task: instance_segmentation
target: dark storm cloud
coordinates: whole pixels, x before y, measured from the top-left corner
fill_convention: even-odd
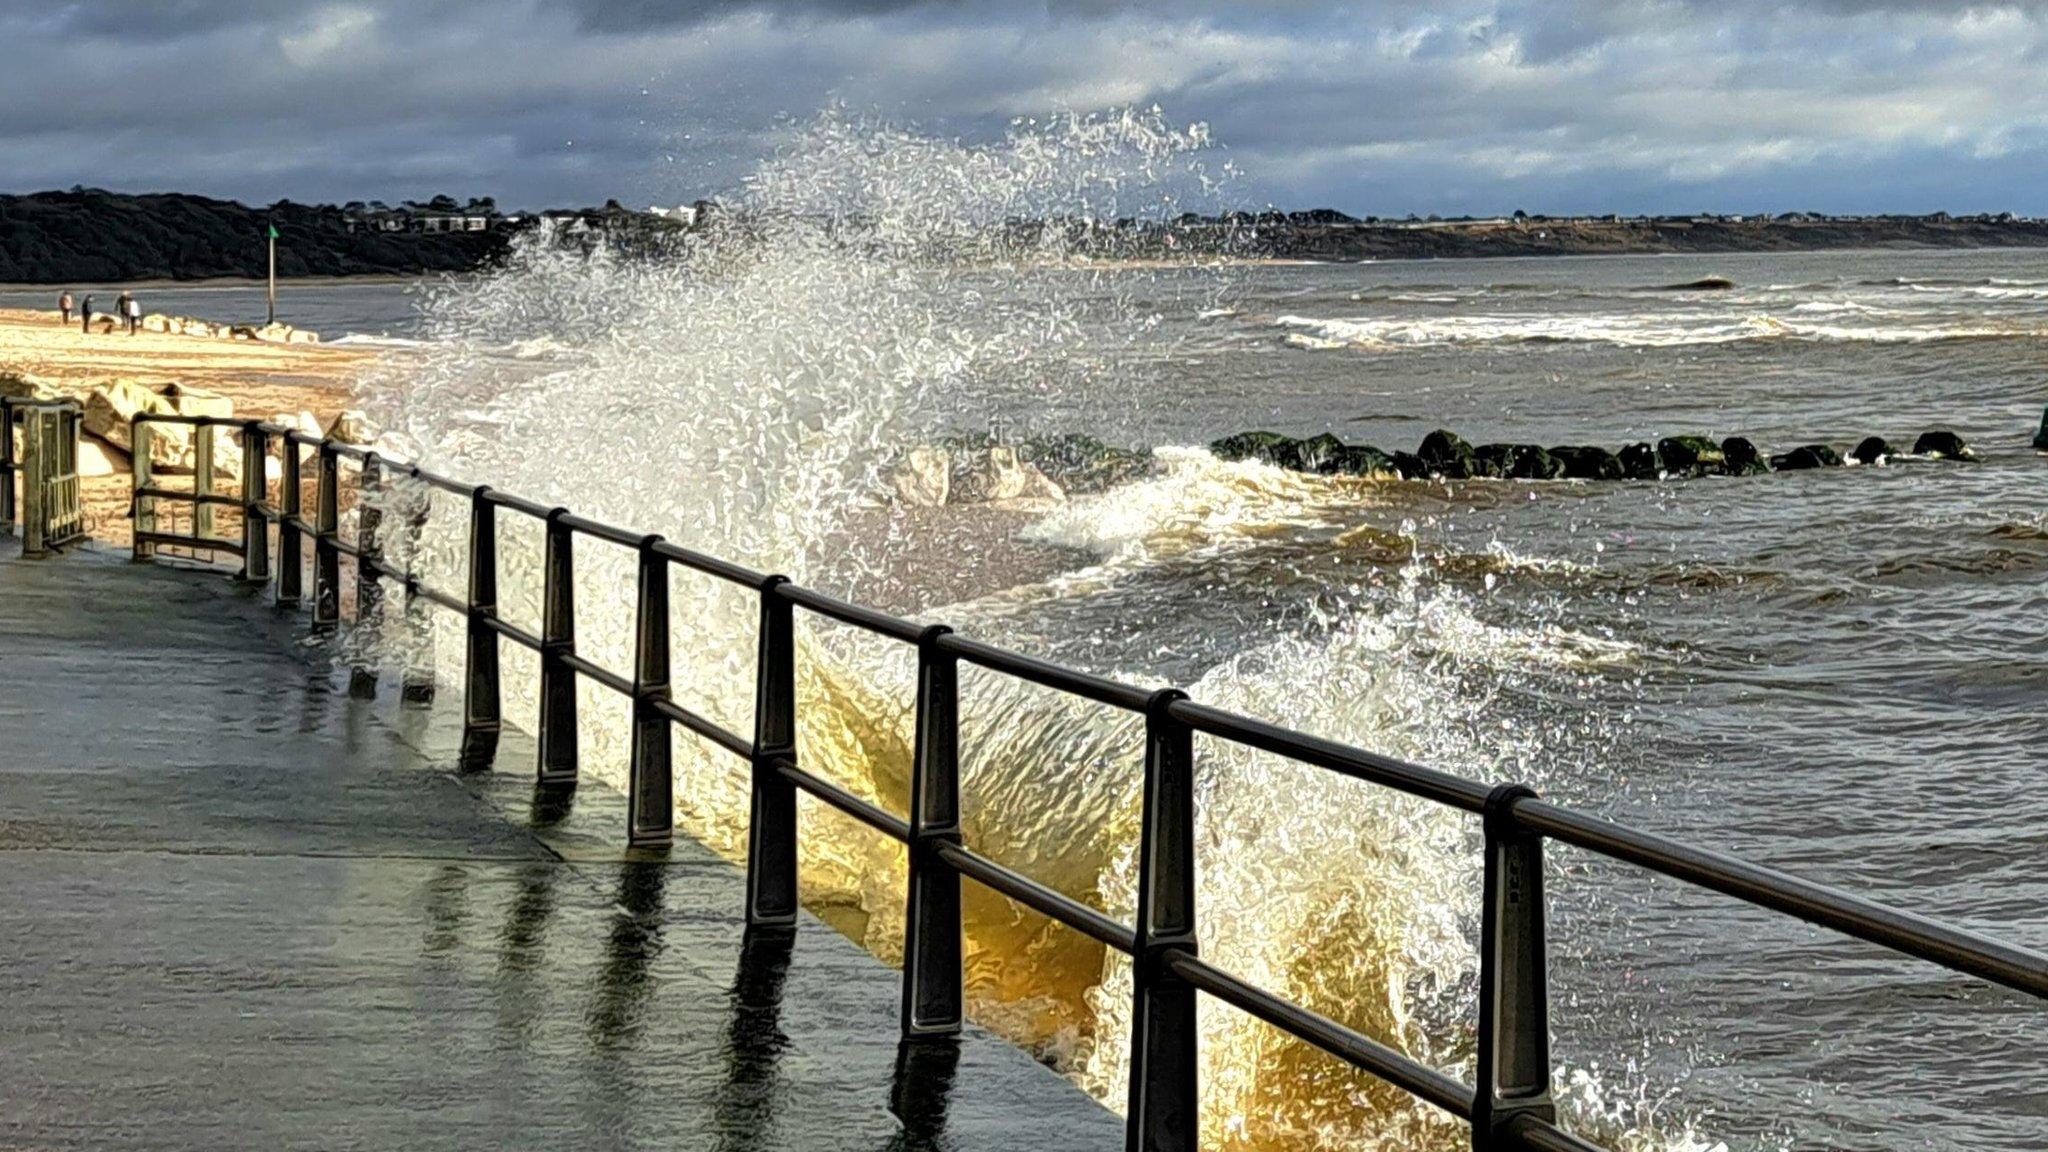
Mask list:
[[[1250,202],[1327,203],[1365,212],[1997,207],[2048,211],[2037,180],[2048,140],[2048,5],[1885,0],[1611,0],[1241,4],[1211,0],[369,0],[101,0],[40,6],[0,5],[0,175],[14,189],[86,183],[127,188],[186,188],[259,200],[492,193],[509,203],[682,200],[731,184],[799,118],[835,101],[951,134],[997,132],[1012,116],[1158,102],[1175,120],[1206,120],[1246,176],[1237,191]]]

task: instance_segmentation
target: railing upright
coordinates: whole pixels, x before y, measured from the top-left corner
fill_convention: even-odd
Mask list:
[[[1170,715],[1170,704],[1187,697],[1177,689],[1165,689],[1153,695],[1146,711],[1147,738],[1133,965],[1134,1003],[1126,1146],[1129,1152],[1195,1152],[1199,1137],[1196,989],[1169,969],[1165,962],[1172,952],[1197,953],[1194,790],[1192,729]]]
[[[794,926],[798,913],[798,859],[796,787],[777,767],[780,762],[794,762],[797,756],[793,606],[778,593],[786,578],[773,575],[762,583],[758,643],[747,870],[747,921],[758,928]]]
[[[356,578],[356,604],[355,627],[358,637],[367,637],[379,624],[384,597],[380,566],[383,560],[382,529],[384,492],[380,491],[384,464],[378,454],[370,453],[363,458],[360,471],[357,503]],[[349,695],[361,699],[372,699],[376,693],[378,673],[369,644],[359,641],[351,664]]]
[[[1478,1042],[1478,1079],[1473,1108],[1473,1146],[1476,1152],[1509,1152],[1523,1145],[1507,1131],[1511,1122],[1526,1115],[1554,1124],[1557,1112],[1551,1097],[1542,836],[1514,824],[1509,811],[1517,801],[1537,795],[1524,785],[1503,785],[1490,794],[1484,814],[1485,849],[1480,962],[1480,1012]]]
[[[271,558],[269,548],[268,521],[262,510],[267,495],[268,435],[257,422],[251,421],[242,426],[242,466],[243,565],[241,580],[256,585],[267,583],[271,576]]]
[[[156,546],[143,540],[145,535],[156,531],[155,497],[143,495],[153,484],[153,423],[137,418],[131,424],[131,466],[133,497],[133,534],[131,557],[136,562],[148,561],[153,557]]]
[[[641,540],[638,549],[632,737],[629,771],[629,843],[638,846],[669,845],[673,830],[673,793],[670,721],[654,705],[671,699],[670,588],[668,561],[655,550],[662,538],[652,534]]]
[[[423,540],[432,510],[431,489],[422,483],[419,488],[408,491],[406,496],[405,549],[406,560],[404,582],[403,617],[407,643],[401,675],[401,700],[412,705],[432,704],[436,691],[432,622],[429,613],[430,602],[423,596],[417,569]]]
[[[16,506],[14,486],[18,468],[13,449],[13,428],[16,409],[7,397],[0,396],[0,534],[11,533],[16,516]]]
[[[281,487],[279,512],[276,604],[280,607],[297,607],[302,600],[304,561],[299,523],[303,516],[300,444],[287,432],[281,441]]]
[[[23,418],[23,448],[22,553],[25,558],[40,558],[51,552],[49,533],[51,517],[49,505],[49,479],[54,445],[48,443],[51,422],[43,408],[28,408]],[[11,440],[11,427],[6,433]]]
[[[952,630],[936,624],[919,637],[915,743],[910,802],[910,841],[903,980],[902,1030],[906,1038],[958,1036],[963,1023],[961,878],[938,854],[939,844],[961,844],[959,780],[957,657],[938,648],[937,639]]]
[[[331,441],[322,440],[317,449],[317,484],[314,554],[314,574],[315,594],[312,627],[315,632],[331,632],[339,626],[338,479],[339,475],[338,455]]]
[[[464,723],[459,762],[464,770],[479,770],[491,767],[502,728],[499,636],[493,625],[497,617],[497,549],[495,506],[489,499],[490,488],[478,487],[472,495],[468,553],[468,592],[464,692]]]
[[[215,494],[216,476],[216,445],[215,426],[202,423],[191,428],[194,446],[193,483],[195,496],[209,497]],[[216,521],[214,506],[204,498],[193,501],[193,535],[201,540],[213,538]],[[207,559],[211,562],[217,554],[209,551]]]
[[[544,582],[540,663],[538,742],[538,781],[549,785],[574,783],[577,779],[579,764],[576,673],[563,658],[575,654],[575,621],[572,529],[561,520],[570,511],[559,507],[552,510],[545,521],[544,554]]]

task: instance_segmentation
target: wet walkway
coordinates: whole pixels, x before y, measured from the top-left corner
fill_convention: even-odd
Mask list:
[[[427,712],[352,700],[322,662],[295,652],[297,625],[220,577],[85,555],[29,564],[0,542],[0,1149],[212,1149],[1113,1149],[1122,1143],[1118,1121],[1023,1053],[978,1032],[957,1046],[898,1048],[896,974],[812,919],[785,939],[744,941],[740,873],[687,840],[662,860],[627,859],[620,797],[590,781],[571,797],[537,795],[524,772],[531,749],[508,739],[498,774],[454,775],[453,700]]]

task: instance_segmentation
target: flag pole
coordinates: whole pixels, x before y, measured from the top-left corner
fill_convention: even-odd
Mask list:
[[[274,324],[276,320],[276,245],[278,233],[274,223],[267,226],[268,242],[268,286],[267,290],[268,310],[267,324]]]

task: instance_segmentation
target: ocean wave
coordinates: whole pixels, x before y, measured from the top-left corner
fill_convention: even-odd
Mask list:
[[[1287,329],[1286,342],[1322,351],[1346,347],[1385,349],[1490,344],[1604,344],[1623,347],[1671,347],[1771,340],[1854,343],[1905,344],[1952,340],[2035,338],[2048,333],[2040,326],[1941,322],[1854,326],[1818,323],[1760,314],[1736,317],[1721,313],[1580,315],[1575,317],[1502,315],[1429,318],[1324,318],[1284,315],[1273,322]]]

